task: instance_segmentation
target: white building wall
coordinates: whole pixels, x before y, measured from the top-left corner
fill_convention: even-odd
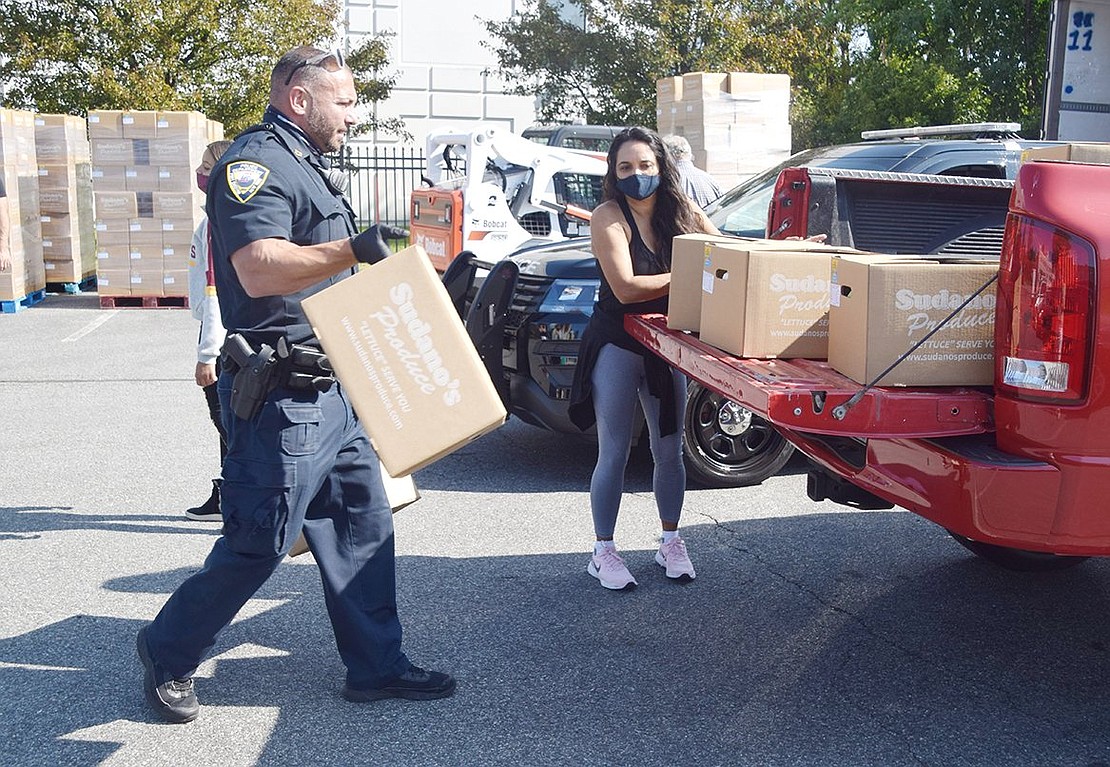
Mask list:
[[[522,3],[509,0],[346,0],[346,33],[354,46],[366,35],[390,33],[391,71],[397,73],[397,80],[389,99],[376,105],[380,117],[400,117],[414,138],[413,145],[422,149],[428,130],[447,127],[462,128],[481,122],[491,123],[517,133],[535,122],[534,98],[505,94],[505,83],[482,72],[495,66],[494,54],[480,44],[489,37],[482,20],[504,21],[520,8]],[[380,145],[405,144],[396,136],[376,134],[366,138]]]

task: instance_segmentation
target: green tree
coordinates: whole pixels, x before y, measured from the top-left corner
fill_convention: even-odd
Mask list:
[[[486,22],[501,76],[521,94],[539,94],[544,120],[584,119],[595,122],[654,124],[655,81],[661,77],[696,71],[782,72],[791,76],[794,148],[856,140],[863,129],[986,120],[1020,121],[1030,134],[1040,123],[1049,0],[608,0],[530,1],[506,22]]]
[[[172,3],[141,0],[0,0],[0,82],[6,83],[5,106],[42,112],[84,115],[90,109],[195,110],[223,123],[230,136],[258,119],[268,100],[269,74],[276,57],[295,46],[333,38],[339,10],[338,0],[181,0]],[[350,58],[360,81],[360,94],[383,98],[393,81],[375,79],[385,65],[387,46],[382,38],[371,38],[354,50]],[[397,128],[394,120],[377,127],[372,123],[370,127]]]
[[[900,81],[910,90],[924,91],[934,82],[939,121],[946,113],[954,120],[1018,121],[1029,136],[1037,133],[1041,120],[1050,8],[1050,0],[853,0],[845,3],[867,33],[870,45],[862,61],[867,69],[885,65],[905,75]],[[879,95],[874,87],[868,88],[873,98]],[[903,123],[911,116],[904,112]]]

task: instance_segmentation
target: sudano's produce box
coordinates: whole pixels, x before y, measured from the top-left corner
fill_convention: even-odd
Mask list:
[[[945,325],[876,383],[886,386],[987,385],[993,382],[995,295],[994,284],[971,297],[998,272],[998,262],[947,261],[929,257],[874,255],[842,255],[832,259],[829,322],[829,366],[860,383],[869,383],[938,325]],[[946,319],[970,297],[968,304],[945,323]]]
[[[304,300],[301,304],[334,370],[388,472],[395,477],[405,476],[503,424],[507,416],[503,404],[445,289],[422,248],[413,245]]]
[[[707,234],[686,234],[675,237],[672,244],[671,281],[669,293],[667,326],[671,329],[698,331],[700,326],[702,295],[702,275],[707,263],[712,244],[720,242],[741,242],[739,238]]]
[[[859,252],[806,241],[752,240],[707,242],[702,274],[700,328],[701,340],[738,356],[756,358],[798,358],[825,359],[827,355],[830,261],[834,254]]]

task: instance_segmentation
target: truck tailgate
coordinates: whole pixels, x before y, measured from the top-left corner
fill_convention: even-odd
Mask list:
[[[627,315],[625,328],[645,346],[693,379],[749,409],[773,424],[793,431],[861,438],[929,438],[975,434],[993,431],[993,398],[989,390],[951,387],[905,388],[871,388],[852,405],[847,405],[864,387],[830,368],[825,362],[810,360],[769,360],[738,358],[705,343],[689,333],[668,329],[665,315]]]

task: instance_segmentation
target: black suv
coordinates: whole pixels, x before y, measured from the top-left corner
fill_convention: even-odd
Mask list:
[[[459,258],[444,277],[510,413],[531,424],[558,432],[579,433],[566,414],[581,334],[591,314],[598,286],[597,266],[587,237],[525,249],[496,264],[477,263],[471,258]],[[803,166],[1004,179],[1014,179],[1023,149],[1054,143],[1019,139],[1016,125],[995,123],[865,133],[863,142],[803,151],[732,189],[706,209],[711,220],[725,234],[750,237],[764,237],[769,204],[776,179],[783,168]],[[719,487],[755,484],[780,471],[794,450],[769,424],[713,391],[691,381],[684,423],[684,447],[689,476],[701,485]],[[974,136],[960,139],[934,137],[955,134]],[[481,290],[475,291],[474,282],[484,280]]]

